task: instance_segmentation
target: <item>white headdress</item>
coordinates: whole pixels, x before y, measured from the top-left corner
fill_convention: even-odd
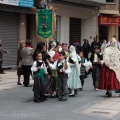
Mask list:
[[[52,59],[55,54],[54,48],[55,48],[57,44],[56,44],[55,40],[53,43],[52,41],[51,47],[52,47],[48,53],[51,57]]]
[[[107,45],[107,41],[105,40],[104,40],[101,46],[101,53],[103,54],[104,51]]]
[[[70,48],[70,52],[71,52],[69,56],[70,59],[70,57],[75,59],[76,61],[75,65],[79,76],[80,74],[80,66],[78,60],[76,51],[75,47],[71,45]]]
[[[53,41],[51,45],[53,49],[54,48],[55,48],[57,44],[56,44],[55,40],[54,43]]]

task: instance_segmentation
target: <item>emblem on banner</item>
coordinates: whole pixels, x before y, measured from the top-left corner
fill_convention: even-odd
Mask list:
[[[39,36],[40,40],[46,41],[46,42],[51,39],[54,33],[54,26],[53,28],[54,23],[52,22],[54,22],[53,17],[53,11],[50,9],[38,9],[37,12],[36,16],[37,30],[37,35]]]

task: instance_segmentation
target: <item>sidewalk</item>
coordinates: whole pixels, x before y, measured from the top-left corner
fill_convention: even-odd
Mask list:
[[[10,70],[5,70],[3,71],[7,74],[0,74],[0,85],[14,83],[16,83],[17,86],[17,81],[18,79],[17,74],[17,70],[13,69],[8,69]],[[21,76],[21,83],[23,83],[23,76]],[[33,82],[32,78],[31,77],[31,82]]]
[[[3,84],[15,82],[17,83],[17,75],[16,70],[8,69],[10,70],[7,70],[3,71],[7,74],[0,74],[0,84]],[[22,79],[23,79],[23,78],[22,77]]]

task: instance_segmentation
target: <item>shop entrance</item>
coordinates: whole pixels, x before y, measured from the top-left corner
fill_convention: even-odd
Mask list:
[[[99,27],[99,41],[103,41],[104,39],[108,40],[108,36],[109,32],[108,34],[109,26],[105,26],[101,25]]]
[[[11,52],[8,54],[4,54],[3,57],[3,67],[6,68],[16,67],[17,59],[17,53],[18,45],[19,31],[19,27],[18,29],[19,23],[19,14],[11,12],[0,11],[0,39],[2,39],[3,43],[3,49],[8,50]]]

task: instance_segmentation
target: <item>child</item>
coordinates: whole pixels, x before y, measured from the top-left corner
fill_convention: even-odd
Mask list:
[[[80,77],[82,88],[80,88],[80,91],[84,90],[83,89],[84,82],[85,76],[86,68],[84,64],[87,63],[87,60],[84,58],[82,50],[79,54],[79,55],[81,59],[81,63],[80,72],[80,74],[81,72]]]
[[[51,70],[51,74],[50,78],[51,82],[52,93],[52,97],[53,97],[57,96],[58,86],[58,79],[57,70]],[[50,62],[53,63],[58,60],[59,60],[59,51],[58,53],[59,43],[57,42],[53,42],[51,45],[52,47],[50,51],[48,53],[49,56],[51,57]]]
[[[100,54],[100,50],[98,46],[95,46],[94,51],[94,53],[92,54],[90,59],[93,65],[92,75],[93,81],[93,85],[95,90],[97,91],[98,89],[98,83],[100,70],[101,66],[101,62],[103,59],[103,57],[101,53]]]
[[[51,64],[48,59],[47,62],[52,70],[57,70],[58,76],[58,84],[59,88],[58,99],[59,101],[63,101],[61,100],[66,101],[67,100],[68,92],[67,81],[68,77],[68,73],[70,73],[71,72],[70,67],[68,62],[66,62],[65,57],[65,52],[60,52],[59,55],[59,60],[54,62],[54,64]]]
[[[39,102],[37,103],[41,102],[45,102],[42,100],[46,100],[46,98],[44,96],[44,81],[45,83],[44,79],[45,81],[44,75],[47,74],[47,69],[45,65],[44,61],[42,61],[42,54],[40,53],[38,53],[36,59],[38,60],[34,61],[33,65],[31,69],[33,73],[34,77],[34,102]]]

